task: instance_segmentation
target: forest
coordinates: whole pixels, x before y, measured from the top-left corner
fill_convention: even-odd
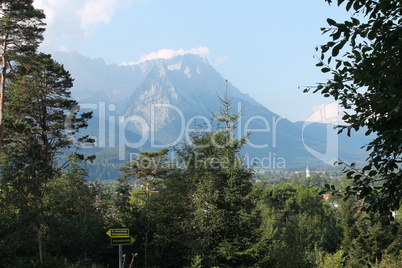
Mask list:
[[[211,112],[212,130],[201,126],[191,137],[191,142],[153,152],[142,152],[118,169],[121,176],[114,181],[89,181],[88,167],[95,156],[82,154],[73,147],[78,141],[89,145],[95,141],[87,135],[75,140],[68,139],[72,135],[79,136],[79,131],[87,127],[92,113],[79,111],[79,103],[71,98],[73,79],[68,71],[49,55],[38,51],[45,28],[43,11],[33,8],[33,0],[2,0],[0,26],[2,72],[0,82],[0,267],[118,267],[118,251],[106,233],[112,228],[128,228],[135,242],[123,247],[123,267],[402,267],[401,188],[401,91],[402,5],[400,1],[342,0],[335,1],[356,15],[351,20],[340,23],[328,18],[328,28],[322,28],[332,41],[316,49],[322,53],[317,65],[323,73],[330,73],[333,77],[313,90],[339,101],[346,110],[339,132],[367,128],[367,135],[375,132],[376,136],[365,149],[370,153],[365,166],[361,169],[353,164],[338,162],[344,172],[341,178],[315,174],[308,178],[303,174],[287,179],[261,172],[245,165],[240,152],[251,133],[238,137],[235,130],[241,114],[233,111],[231,98],[219,95],[221,110]],[[345,46],[349,46],[343,57],[338,55]],[[366,19],[361,21],[356,18],[358,13]],[[362,93],[358,88],[368,88]]]

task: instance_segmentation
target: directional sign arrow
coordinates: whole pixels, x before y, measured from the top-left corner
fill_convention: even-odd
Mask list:
[[[111,244],[112,246],[121,245],[130,245],[136,241],[133,237],[129,236],[130,237],[112,237],[111,240]]]
[[[127,228],[120,228],[116,229],[111,229],[106,232],[106,234],[110,237],[129,237],[129,229]]]

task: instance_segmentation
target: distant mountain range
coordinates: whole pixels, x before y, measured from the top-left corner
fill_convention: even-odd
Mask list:
[[[344,135],[337,135],[332,125],[316,122],[292,122],[274,113],[224,79],[208,62],[205,58],[189,54],[168,59],[159,59],[128,66],[108,65],[101,59],[90,59],[74,52],[64,53],[53,53],[54,58],[65,66],[75,80],[71,96],[80,102],[82,108],[95,111],[88,130],[83,131],[97,139],[96,147],[83,149],[89,153],[93,152],[97,154],[97,159],[91,168],[93,178],[112,179],[118,177],[117,167],[130,159],[130,153],[137,153],[142,150],[157,150],[163,147],[175,145],[186,140],[199,124],[204,124],[204,128],[213,127],[211,122],[212,112],[216,113],[222,108],[219,99],[225,95],[226,88],[233,105],[233,111],[243,113],[236,132],[239,136],[251,131],[250,141],[242,151],[246,164],[253,165],[257,168],[274,169],[328,164],[340,159],[344,161],[364,161],[366,154],[360,147],[368,143],[369,139],[359,132],[351,137]]]

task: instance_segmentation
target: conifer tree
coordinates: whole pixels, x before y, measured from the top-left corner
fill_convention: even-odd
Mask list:
[[[157,191],[159,188],[158,184],[160,184],[163,179],[168,176],[170,171],[172,170],[173,166],[169,161],[167,154],[170,151],[166,148],[156,152],[141,152],[137,158],[133,159],[129,162],[119,169],[123,176],[120,180],[128,179],[133,178],[137,180],[142,181],[145,188],[146,193],[148,194],[152,191]]]
[[[183,171],[183,175],[191,178],[195,186],[194,191],[191,196],[192,218],[190,225],[196,234],[197,239],[193,249],[195,253],[203,258],[203,265],[225,265],[241,267],[250,266],[254,263],[253,254],[253,242],[255,238],[255,232],[258,221],[253,213],[255,208],[252,195],[253,188],[251,180],[253,171],[244,165],[238,153],[247,139],[248,135],[235,138],[234,131],[241,113],[235,114],[231,108],[231,101],[226,94],[224,98],[219,98],[223,108],[212,118],[218,123],[215,131],[211,132],[201,131],[193,136],[192,143],[183,147],[178,153],[180,158],[186,161],[187,166]]]
[[[172,164],[167,156],[169,149],[165,148],[155,152],[142,152],[118,170],[124,175],[118,179],[119,184],[117,191],[119,195],[116,201],[116,205],[121,215],[122,221],[124,226],[135,224],[141,229],[137,233],[138,243],[143,244],[140,249],[143,253],[143,266],[148,268],[148,251],[151,232],[151,228],[153,219],[151,215],[153,214],[150,203],[150,199],[153,194],[157,194],[164,186],[164,180],[168,178],[174,169],[174,165]],[[140,189],[132,190],[129,184],[129,179],[134,179],[142,184]]]
[[[9,89],[6,93],[6,113],[5,122],[7,129],[2,155],[1,172],[1,187],[5,192],[6,196],[4,199],[7,204],[15,208],[18,212],[18,225],[22,224],[36,233],[40,260],[43,261],[43,237],[46,231],[47,209],[44,199],[47,189],[46,185],[59,175],[61,168],[59,162],[58,155],[71,146],[73,142],[69,139],[67,135],[87,126],[87,120],[91,117],[91,113],[83,113],[79,116],[76,110],[77,102],[70,99],[70,90],[73,81],[68,72],[48,55],[41,53],[39,54],[32,54],[24,58],[24,65],[19,65],[14,74],[10,76]],[[82,137],[82,141],[92,142],[88,137]],[[67,132],[64,126],[68,120]]]
[[[255,248],[258,235],[259,219],[256,215],[255,200],[252,182],[252,170],[244,165],[240,157],[240,151],[249,136],[235,137],[234,133],[241,113],[234,113],[231,107],[232,102],[226,94],[224,98],[220,98],[222,109],[212,116],[216,124],[214,131],[200,129],[192,135],[191,142],[175,148],[175,159],[173,166],[166,156],[167,150],[150,153],[143,153],[131,163],[127,163],[122,170],[128,177],[132,176],[143,180],[149,190],[155,189],[154,194],[148,196],[143,206],[148,216],[149,226],[139,232],[149,232],[149,240],[143,239],[143,251],[148,244],[148,253],[144,252],[138,256],[143,259],[138,261],[144,266],[155,266],[172,267],[198,265],[209,267],[252,267],[257,261],[255,257],[258,253]],[[163,178],[163,187],[155,187],[152,178]],[[154,165],[140,165],[150,162]],[[154,258],[147,259],[148,254]]]
[[[43,20],[45,16],[43,12],[33,7],[33,0],[0,0],[0,13],[1,17],[0,20],[1,64],[2,70],[0,73],[0,150],[1,150],[4,134],[4,107],[7,78],[14,68],[17,61],[19,61],[21,56],[28,55],[34,53],[42,40],[43,40],[44,25]]]

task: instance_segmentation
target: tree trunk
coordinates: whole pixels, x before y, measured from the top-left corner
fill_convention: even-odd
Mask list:
[[[6,78],[7,64],[6,55],[7,45],[7,40],[8,36],[6,35],[3,40],[2,49],[2,68],[0,80],[0,153],[1,151],[3,146],[4,130],[4,98],[5,88]]]
[[[148,232],[149,234],[148,229],[145,233],[145,238],[144,253],[144,268],[147,268],[148,267],[147,258],[148,258],[147,256],[148,240]]]
[[[37,235],[38,245],[39,255],[40,263],[43,264],[43,252],[42,237],[40,227],[39,227],[37,231],[38,232]]]

